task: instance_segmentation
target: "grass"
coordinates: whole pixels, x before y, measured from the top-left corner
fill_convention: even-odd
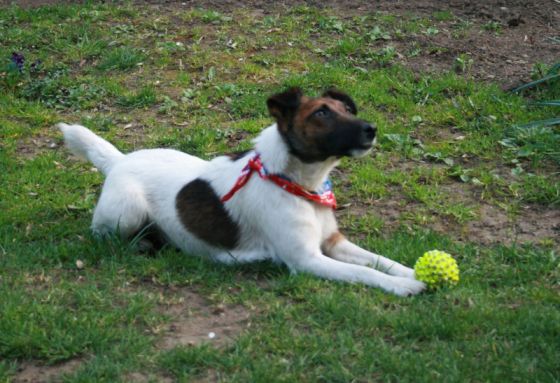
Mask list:
[[[107,54],[103,56],[101,61],[98,65],[97,68],[103,71],[118,70],[130,70],[141,64],[145,57],[143,54],[136,49],[127,47],[122,47],[109,51]]]
[[[148,379],[248,381],[556,381],[560,331],[558,284],[560,277],[557,238],[542,238],[535,244],[488,245],[457,238],[479,219],[483,203],[522,219],[526,205],[537,211],[559,208],[558,127],[518,128],[524,124],[552,118],[557,111],[554,106],[535,107],[528,99],[557,100],[557,89],[544,86],[524,95],[503,92],[497,84],[478,83],[469,78],[470,58],[462,55],[452,73],[414,74],[400,64],[399,41],[419,34],[436,35],[455,15],[437,11],[432,19],[384,14],[347,17],[306,5],[260,17],[200,9],[159,10],[124,5],[87,3],[22,9],[16,6],[1,8],[0,18],[0,139],[0,294],[0,381],[11,381],[25,363],[53,365],[67,361],[79,361],[77,369],[65,372],[64,381],[129,381],[131,373],[140,373]],[[340,205],[354,204],[339,213],[342,230],[361,245],[410,265],[426,250],[441,248],[457,256],[462,279],[458,287],[403,300],[363,286],[323,281],[308,275],[291,276],[285,268],[269,263],[228,267],[166,249],[151,257],[138,254],[135,247],[115,239],[100,242],[87,229],[103,179],[91,166],[69,157],[53,124],[59,121],[80,121],[125,150],[156,146],[173,147],[205,158],[250,147],[250,139],[271,122],[264,101],[265,96],[294,84],[313,94],[333,85],[345,90],[357,100],[360,116],[378,124],[380,152],[368,158],[344,161],[333,179]],[[251,313],[251,327],[223,348],[198,345],[163,349],[157,345],[172,318],[161,309],[183,289],[196,292],[211,304],[241,305]],[[395,224],[375,208],[380,201],[394,204]],[[499,28],[462,22],[460,31],[481,28],[498,34]],[[21,69],[10,60],[12,50],[26,57]],[[430,55],[423,47],[413,55]]]

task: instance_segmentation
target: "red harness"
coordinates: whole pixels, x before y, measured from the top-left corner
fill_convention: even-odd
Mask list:
[[[322,189],[318,192],[309,191],[298,184],[293,182],[285,176],[274,174],[269,174],[262,162],[258,153],[249,159],[248,163],[243,169],[240,176],[231,190],[221,198],[221,202],[225,202],[232,198],[234,194],[242,188],[249,180],[255,171],[263,179],[268,180],[276,184],[286,191],[290,193],[327,207],[334,209],[336,208],[336,201],[335,196],[331,189],[331,183],[327,180],[323,185]]]

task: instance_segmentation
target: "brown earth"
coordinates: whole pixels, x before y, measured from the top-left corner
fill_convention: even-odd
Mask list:
[[[82,362],[80,359],[73,359],[54,365],[44,365],[33,362],[25,362],[20,365],[17,372],[12,381],[14,383],[33,383],[54,382],[61,381],[60,377],[65,374],[68,374],[78,369]]]
[[[159,349],[171,349],[178,346],[195,346],[206,343],[216,346],[224,346],[246,328],[250,327],[250,312],[242,306],[237,305],[213,304],[196,292],[186,289],[179,289],[172,294],[175,298],[160,307],[160,311],[172,319],[162,330],[163,335],[158,344]]]

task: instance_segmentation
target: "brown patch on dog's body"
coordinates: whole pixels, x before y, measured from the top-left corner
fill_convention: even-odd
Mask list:
[[[329,90],[321,98],[306,98],[298,88],[292,88],[285,92],[270,97],[267,102],[270,114],[276,118],[278,129],[293,155],[306,163],[321,162],[333,157],[353,156],[355,152],[364,151],[371,148],[375,134],[375,128],[365,121],[356,118],[357,109],[355,104],[349,96],[336,90]]]
[[[177,195],[176,200],[176,208],[181,222],[187,230],[195,235],[209,244],[227,249],[232,249],[236,247],[239,239],[239,229],[237,225],[229,215],[220,199],[216,194],[211,186],[207,181],[200,179],[196,179],[183,187]]]
[[[344,235],[337,231],[332,234],[323,242],[322,246],[321,246],[324,253],[327,253],[331,251],[337,244],[345,239]]]

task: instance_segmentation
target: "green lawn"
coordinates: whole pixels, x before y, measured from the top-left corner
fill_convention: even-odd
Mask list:
[[[172,8],[156,12],[147,6],[88,4],[0,9],[0,381],[17,380],[30,364],[40,369],[60,368],[61,373],[50,378],[67,382],[187,381],[462,382],[558,382],[560,353],[560,272],[558,231],[534,238],[529,244],[496,230],[495,241],[479,241],[472,227],[482,219],[482,206],[516,223],[560,209],[560,133],[557,126],[520,128],[523,124],[558,116],[558,107],[534,107],[530,99],[560,99],[559,82],[520,94],[505,93],[498,85],[470,80],[466,56],[458,56],[456,71],[436,74],[414,73],[398,62],[399,55],[430,54],[396,50],[397,42],[437,31],[438,23],[451,22],[453,14],[440,12],[431,18],[397,17],[385,14],[344,15],[305,6],[257,17],[240,10],[231,15],[212,10]],[[249,147],[251,138],[271,122],[265,103],[266,96],[290,86],[300,86],[310,95],[334,85],[354,96],[363,118],[376,122],[379,128],[379,152],[365,159],[344,161],[333,177],[339,203],[346,207],[338,213],[343,232],[363,246],[410,265],[425,251],[439,248],[455,255],[462,273],[458,287],[401,299],[363,286],[324,281],[308,275],[290,275],[286,268],[268,263],[228,267],[166,249],[151,257],[118,240],[98,241],[88,232],[92,213],[103,179],[90,165],[70,157],[54,124],[61,121],[82,123],[126,151],[149,147],[173,147],[205,158]],[[241,310],[250,318],[238,324],[231,341],[214,346],[213,342],[162,346],[162,341],[191,305],[184,297],[197,296],[209,309],[211,318]],[[14,51],[25,56],[21,71],[11,58]],[[378,207],[394,202],[391,220]],[[456,28],[480,28],[457,21]],[[493,33],[482,26],[479,33]]]

